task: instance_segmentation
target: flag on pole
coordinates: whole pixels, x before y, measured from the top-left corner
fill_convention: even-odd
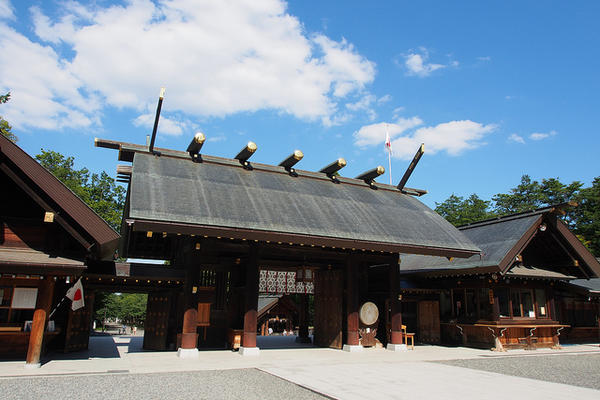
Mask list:
[[[389,133],[386,128],[386,133],[385,146],[386,150],[391,154],[392,152],[391,142],[390,140]]]
[[[389,184],[392,185],[392,179],[391,160],[392,148],[388,130],[388,127],[386,123],[386,132],[385,147],[388,152],[389,172]]]
[[[82,283],[81,284],[81,278],[66,292],[66,297],[72,300],[72,305],[71,307],[73,311],[77,310],[84,307],[84,299]]]

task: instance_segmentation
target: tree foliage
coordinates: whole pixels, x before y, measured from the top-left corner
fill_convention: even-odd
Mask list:
[[[123,293],[119,294],[113,293],[97,293],[95,302],[96,306],[95,319],[102,320],[105,318],[113,320],[119,320],[123,324],[130,326],[135,326],[142,327],[145,321],[147,301],[147,294],[133,293]]]
[[[0,115],[0,133],[6,137],[14,143],[18,140],[17,136],[12,132],[12,126]],[[4,95],[0,95],[0,104],[3,104],[10,100],[10,91]]]
[[[561,217],[581,240],[596,256],[600,256],[600,177],[595,178],[591,187],[583,189],[583,184],[579,181],[574,181],[567,185],[556,178],[543,179],[539,182],[527,175],[523,175],[519,184],[505,193],[499,193],[493,196],[491,201],[486,201],[473,194],[466,199],[454,194],[441,203],[436,203],[435,211],[456,226],[489,218],[523,212],[570,201],[575,201],[580,206],[567,209],[565,215]]]
[[[35,156],[39,163],[52,173],[91,208],[117,231],[120,227],[125,197],[125,190],[123,187],[116,185],[115,180],[104,171],[99,174],[93,173],[91,174],[87,168],[76,169],[74,166],[74,157],[66,157],[60,153],[54,151],[42,149],[40,154]]]
[[[592,186],[588,188],[581,189],[575,198],[579,205],[572,211],[572,219],[574,223],[574,230],[577,235],[582,238],[584,243],[596,256],[600,256],[600,177],[596,177],[593,181]]]
[[[448,199],[441,203],[436,203],[435,211],[455,226],[458,226],[490,218],[494,216],[494,213],[489,210],[490,206],[490,201],[483,200],[475,194],[470,195],[467,199],[453,194]]]

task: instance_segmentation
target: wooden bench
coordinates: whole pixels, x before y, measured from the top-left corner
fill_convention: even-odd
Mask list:
[[[413,351],[414,349],[414,337],[415,333],[407,333],[407,329],[406,325],[403,325],[401,326],[402,330],[405,344],[408,346],[408,340],[409,338],[411,343],[410,346]]]

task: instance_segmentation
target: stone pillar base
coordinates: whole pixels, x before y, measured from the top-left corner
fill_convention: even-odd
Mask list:
[[[355,352],[362,352],[363,350],[363,346],[359,345],[350,345],[344,344],[342,350],[348,352],[354,353]]]
[[[25,369],[36,369],[41,367],[41,363],[26,363],[24,366]]]
[[[256,356],[260,355],[260,349],[257,347],[243,347],[243,346],[239,348],[239,354],[243,356]]]
[[[198,350],[197,348],[187,349],[179,348],[177,353],[178,357],[183,358],[188,358],[193,359],[198,358],[199,354]]]
[[[394,344],[388,343],[386,348],[391,351],[398,352],[403,351],[407,351],[408,349],[406,344]]]

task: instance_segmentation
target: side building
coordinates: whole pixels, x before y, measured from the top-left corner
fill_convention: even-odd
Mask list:
[[[52,348],[76,350],[87,347],[87,342],[79,344],[78,336],[82,334],[87,336],[90,326],[81,324],[82,320],[88,321],[91,308],[87,307],[75,312],[69,310],[67,301],[50,321],[50,313],[57,306],[69,287],[83,274],[89,263],[103,264],[104,260],[112,260],[120,237],[108,224],[49,172],[16,145],[0,134],[0,186],[2,190],[0,210],[0,358],[25,358],[28,366],[39,366],[40,355],[45,348]],[[92,303],[88,293],[84,301]]]
[[[532,211],[484,221],[459,227],[460,231],[482,249],[482,253],[466,259],[445,259],[422,256],[404,256],[401,267],[404,322],[417,332],[417,339],[427,342],[494,348],[498,350],[514,347],[534,348],[540,346],[559,346],[559,340],[598,340],[598,325],[599,309],[598,296],[593,293],[593,284],[600,275],[600,264],[559,218],[567,204]]]

